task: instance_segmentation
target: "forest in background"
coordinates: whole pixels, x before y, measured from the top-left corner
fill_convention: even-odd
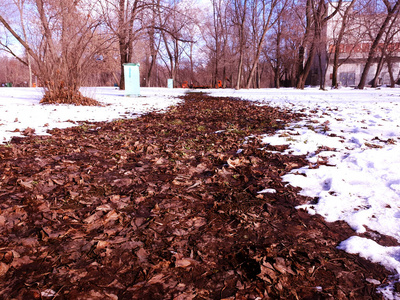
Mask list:
[[[141,85],[151,87],[166,86],[167,78],[173,78],[175,87],[182,86],[248,88],[291,86],[300,89],[304,87],[312,69],[320,70],[320,86],[324,89],[327,64],[333,64],[332,85],[337,87],[337,73],[343,60],[343,48],[347,49],[349,57],[358,44],[367,45],[364,72],[357,87],[362,88],[367,84],[366,77],[372,64],[378,61],[392,67],[399,49],[391,47],[397,39],[399,27],[396,23],[399,14],[400,0],[352,0],[348,1],[312,0],[229,0],[158,0],[0,0],[0,40],[3,53],[0,58],[0,83],[11,82],[15,85],[31,85],[35,83],[45,87],[49,97],[74,97],[80,86],[117,85],[124,89],[123,64],[132,62],[140,63]]]

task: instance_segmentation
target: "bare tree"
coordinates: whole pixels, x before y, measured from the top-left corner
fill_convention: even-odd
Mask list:
[[[133,50],[134,42],[138,39],[144,28],[144,26],[141,20],[141,14],[148,6],[147,2],[139,0],[99,0],[98,3],[101,10],[102,19],[108,27],[111,32],[116,38],[119,46],[120,66],[120,73],[121,75],[119,85],[121,89],[125,89],[124,64],[132,62]]]
[[[243,69],[244,51],[246,44],[246,25],[248,5],[248,0],[233,0],[234,13],[233,16],[233,23],[236,28],[238,36],[238,44],[239,52],[238,50],[239,59],[238,57],[237,75],[237,79],[235,87],[236,89],[240,89]]]
[[[281,13],[271,32],[268,37],[269,42],[263,51],[268,60],[274,73],[274,86],[278,89],[281,85],[281,83],[286,86],[295,86],[296,69],[297,55],[299,46],[302,40],[299,34],[302,30],[301,18],[296,17],[296,11],[299,15],[303,14],[293,2],[288,2],[286,8]]]
[[[22,34],[23,32],[23,37],[26,41],[28,38],[25,25],[24,16],[25,0],[13,0],[18,9],[20,19]],[[29,72],[29,77],[28,86],[31,87],[33,86],[32,79],[32,66],[31,57],[28,52],[26,55],[26,60]]]
[[[380,55],[377,66],[374,78],[372,81],[372,87],[376,88],[378,86],[379,82],[379,77],[383,68],[385,62],[389,62],[390,65],[390,58],[388,61],[387,58],[389,57],[390,45],[391,45],[395,35],[398,34],[398,29],[394,30],[397,24],[397,20],[399,15],[399,11],[396,12],[396,13],[390,22],[390,23],[384,36],[385,36],[383,43],[380,43],[379,47],[377,48],[379,49],[381,54]],[[391,76],[391,85],[393,85],[393,76]]]
[[[149,50],[149,54],[146,58],[150,60],[147,64],[146,85],[148,87],[152,86],[152,75],[154,70],[156,66],[156,62],[161,42],[161,38],[157,32],[156,28],[159,27],[157,20],[158,20],[157,12],[159,11],[157,7],[160,7],[160,0],[151,0],[151,8],[147,11],[146,15],[148,19],[147,21],[149,25],[147,29],[148,44]]]
[[[285,9],[287,1],[272,0],[268,1],[262,0],[255,0],[251,2],[252,9],[251,7],[252,16],[251,17],[253,26],[252,27],[254,32],[253,36],[255,45],[254,54],[252,59],[250,72],[246,84],[246,88],[250,88],[252,83],[262,50],[265,46],[265,41],[267,33],[274,24],[278,21],[283,9]]]
[[[38,30],[42,32],[43,36],[37,45],[21,36],[10,24],[3,15],[0,15],[0,21],[5,27],[24,48],[34,61],[38,76],[41,83],[45,89],[45,95],[41,102],[57,102],[62,103],[89,104],[94,102],[87,99],[80,94],[79,88],[83,79],[86,75],[84,71],[89,65],[95,61],[94,57],[99,48],[90,47],[91,42],[98,34],[97,30],[101,24],[91,16],[91,7],[80,1],[56,0],[58,1],[35,0],[32,4],[31,9],[35,9],[39,19],[33,23],[32,26],[39,26]],[[105,42],[99,45],[104,46]]]
[[[28,86],[32,87],[32,66],[30,54],[26,53],[26,61],[24,58],[20,58],[17,54],[13,49],[13,45],[9,45],[6,40],[6,42],[0,41],[0,45],[1,45],[3,50],[14,56],[15,58],[28,67],[29,73],[28,78]],[[27,33],[24,20],[25,16],[25,8],[26,0],[12,0],[12,4],[14,5],[18,12],[18,16],[17,18],[19,19],[17,23],[19,23],[21,31],[21,35],[26,41],[27,39]],[[5,6],[3,3],[3,7]]]
[[[223,10],[228,6],[221,0],[212,0],[213,14],[213,20],[211,33],[212,39],[214,43],[212,51],[213,51],[213,58],[215,67],[214,72],[212,86],[216,86],[219,75],[219,66],[220,58],[224,53],[223,45],[227,41],[223,39],[225,38],[224,32],[226,29],[224,20],[226,20],[226,11]]]
[[[399,53],[400,51],[400,46],[398,43],[393,44],[389,43],[394,40],[394,36],[399,35],[400,33],[400,28],[397,27],[396,30],[389,30],[390,34],[386,37],[385,45],[386,43],[387,45],[385,48],[385,61],[387,65],[389,75],[390,79],[390,87],[394,88],[396,83],[396,80],[393,73],[394,72],[393,67],[393,58],[395,57],[395,53]],[[396,16],[396,20],[398,20],[399,15],[399,11]],[[395,23],[396,22],[391,23],[394,25]],[[397,77],[398,81],[399,77]]]
[[[274,84],[275,88],[279,89],[280,87],[281,75],[281,60],[282,58],[281,53],[282,33],[283,35],[282,28],[282,21],[280,16],[277,21],[275,35],[275,59],[268,59],[271,63],[272,68],[274,72]]]
[[[202,36],[209,54],[209,62],[212,66],[212,74],[211,85],[215,87],[220,79],[222,87],[226,87],[228,83],[227,77],[230,76],[230,63],[233,58],[230,54],[229,43],[232,43],[231,34],[232,24],[231,20],[232,12],[232,0],[212,0],[212,9],[210,15],[206,19],[207,21],[203,25],[201,30]]]
[[[379,46],[381,40],[385,33],[387,28],[394,17],[397,15],[400,8],[400,0],[398,0],[392,3],[387,0],[382,0],[386,8],[386,15],[381,24],[369,51],[365,66],[358,85],[358,89],[364,89],[367,79],[368,74],[371,66],[372,66],[374,58]]]
[[[329,1],[321,0],[306,0],[305,15],[305,31],[302,43],[299,48],[299,54],[297,63],[298,67],[296,87],[303,90],[308,75],[314,62],[315,55],[318,54],[319,61],[318,62],[319,67],[321,67],[321,59],[322,51],[326,51],[326,45],[322,31],[324,27],[330,19],[334,17],[340,8],[342,0],[335,2],[336,5]],[[334,9],[331,13],[327,12],[330,6]]]
[[[0,56],[0,84],[8,83],[12,83],[16,86],[25,86],[26,82],[26,79],[29,75],[28,70],[19,60],[14,57],[10,57],[9,55]]]
[[[190,16],[186,7],[182,6],[182,2],[174,0],[169,5],[169,7],[163,7],[159,14],[160,23],[161,27],[159,29],[161,32],[163,43],[161,51],[161,57],[168,69],[169,74],[169,78],[172,78],[175,86],[182,81],[178,79],[180,64],[182,57],[185,52],[185,47],[189,47],[194,42],[190,33],[190,25],[196,20]]]
[[[350,2],[346,2],[346,4],[344,7],[344,11],[342,8],[339,12],[341,20],[336,23],[338,23],[339,31],[333,42],[332,48],[334,51],[333,65],[332,78],[332,87],[338,88],[338,73],[339,63],[340,51],[340,47],[345,36],[349,21],[350,15],[357,0],[351,0]]]

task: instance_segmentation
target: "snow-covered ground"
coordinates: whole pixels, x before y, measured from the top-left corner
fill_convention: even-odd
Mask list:
[[[304,113],[308,116],[301,121],[292,125],[273,136],[264,136],[264,143],[273,145],[289,144],[290,148],[286,152],[292,154],[307,154],[311,166],[293,171],[283,178],[293,186],[300,186],[304,195],[318,198],[318,203],[299,206],[312,214],[321,214],[327,221],[344,220],[358,233],[362,233],[369,229],[379,233],[389,235],[400,241],[400,89],[369,89],[363,91],[345,88],[337,90],[321,91],[312,87],[302,91],[293,89],[227,90],[218,89],[205,91],[217,96],[230,96],[257,101]],[[178,102],[175,96],[183,94],[185,89],[164,89],[142,88],[142,98],[123,98],[123,92],[110,88],[87,88],[83,92],[107,105],[103,107],[78,107],[63,105],[38,105],[42,94],[41,89],[15,88],[0,88],[0,141],[7,142],[14,135],[18,135],[27,128],[34,128],[37,134],[45,134],[47,129],[73,126],[75,121],[102,121],[135,116],[153,110],[161,110]],[[400,274],[400,247],[384,247],[370,239],[358,237],[356,234],[339,245],[340,249],[362,256]],[[393,285],[381,285],[380,290],[386,299],[400,299],[400,295],[394,293]],[[398,276],[392,280],[399,280]]]
[[[146,89],[141,89],[141,97],[135,98],[124,97],[124,91],[117,90],[114,88],[84,88],[81,90],[84,95],[94,98],[101,102],[105,106],[101,107],[95,107],[64,105],[40,105],[39,102],[43,95],[42,88],[0,88],[0,143],[8,142],[12,136],[18,136],[22,135],[23,131],[28,128],[35,129],[35,134],[41,135],[46,134],[47,129],[70,127],[81,121],[104,121],[122,118],[130,118],[151,111],[162,110],[178,102],[177,96],[184,94],[184,89],[170,89],[162,88],[154,89],[150,88]]]

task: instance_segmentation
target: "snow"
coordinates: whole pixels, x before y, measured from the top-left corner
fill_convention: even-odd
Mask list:
[[[317,204],[308,204],[297,207],[307,211],[311,214],[320,214],[329,222],[344,220],[355,230],[354,236],[341,243],[338,248],[359,255],[384,266],[396,274],[389,285],[382,285],[379,289],[386,299],[400,299],[400,294],[394,293],[394,282],[399,281],[400,267],[400,247],[384,247],[369,239],[356,236],[357,233],[362,233],[369,229],[376,232],[372,234],[384,234],[394,237],[400,244],[400,89],[383,88],[379,89],[357,90],[346,88],[335,90],[323,91],[314,88],[310,88],[302,91],[290,89],[244,90],[229,92],[217,89],[211,94],[221,96],[226,95],[258,101],[304,113],[307,117],[272,136],[265,136],[263,140],[265,144],[278,145],[286,144],[291,146],[284,152],[294,155],[307,155],[310,165],[294,171],[282,178],[290,185],[302,187],[301,194],[318,199]]]
[[[265,189],[263,190],[258,192],[258,194],[269,193],[273,194],[277,192],[275,189],[273,189],[267,188],[269,189]]]
[[[35,134],[40,135],[46,135],[48,129],[59,128],[64,128],[73,126],[78,122],[85,122],[106,121],[121,118],[128,118],[136,116],[152,111],[161,111],[179,102],[180,100],[174,97],[184,94],[184,90],[180,89],[170,90],[166,89],[142,89],[142,95],[136,98],[124,97],[124,91],[117,90],[114,88],[103,88],[83,88],[82,93],[86,96],[92,97],[101,102],[105,106],[99,107],[91,107],[64,105],[40,105],[39,102],[43,95],[42,89],[38,88],[0,88],[0,142],[8,142],[14,136],[20,136],[25,129],[30,128],[35,129]]]
[[[396,274],[392,279],[391,284],[380,285],[379,289],[386,299],[400,299],[400,295],[395,293],[393,283],[399,280],[400,268],[400,247],[384,247],[369,239],[356,235],[369,230],[394,237],[400,244],[400,89],[389,88],[358,90],[347,88],[336,90],[321,91],[315,88],[308,88],[304,90],[286,89],[269,89],[249,90],[213,89],[204,91],[216,96],[236,97],[259,102],[305,114],[304,118],[273,135],[266,135],[262,138],[265,144],[278,145],[286,144],[290,146],[284,153],[292,155],[306,155],[310,165],[294,171],[282,177],[286,183],[303,188],[301,194],[318,199],[317,203],[302,205],[297,208],[307,210],[310,214],[320,214],[329,222],[344,220],[355,230],[354,236],[341,243],[338,248],[345,251],[359,255],[384,266]],[[64,105],[38,105],[43,92],[39,89],[19,88],[0,88],[0,142],[6,143],[13,137],[28,127],[36,129],[36,134],[45,134],[48,129],[74,126],[79,121],[105,121],[114,119],[135,117],[150,111],[161,111],[181,101],[175,97],[183,94],[185,90],[181,89],[151,88],[141,88],[142,96],[137,98],[128,98],[123,96],[123,92],[112,88],[83,88],[83,93],[96,99],[106,105],[102,107],[79,107]],[[266,187],[259,193],[274,193]],[[375,279],[368,278],[371,283],[382,284]],[[14,132],[17,128],[20,132]]]

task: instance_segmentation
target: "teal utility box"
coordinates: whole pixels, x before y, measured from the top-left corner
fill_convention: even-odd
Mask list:
[[[140,96],[140,74],[139,70],[140,64],[138,63],[129,63],[124,65],[125,87],[125,96]]]
[[[167,82],[168,88],[171,89],[173,88],[173,79],[168,79]]]

